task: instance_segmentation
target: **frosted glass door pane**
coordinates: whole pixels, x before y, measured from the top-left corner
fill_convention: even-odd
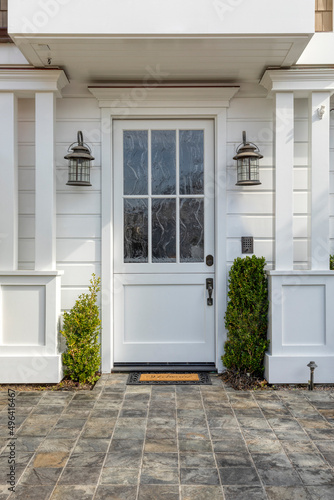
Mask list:
[[[151,135],[152,147],[152,194],[164,195],[176,193],[176,132],[172,130],[153,130]]]
[[[148,131],[142,130],[130,130],[128,131],[124,131],[123,142],[124,179],[124,195],[144,195],[148,193]]]
[[[204,194],[204,134],[203,130],[180,130],[179,134],[180,164],[180,194]]]
[[[152,199],[152,262],[176,262],[176,199]]]
[[[180,262],[202,262],[204,259],[204,199],[188,198],[180,198]]]
[[[146,199],[124,199],[124,262],[131,263],[144,263],[148,261],[148,203]]]

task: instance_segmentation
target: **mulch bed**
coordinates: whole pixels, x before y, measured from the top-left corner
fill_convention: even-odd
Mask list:
[[[304,390],[308,390],[308,384],[269,384],[265,379],[253,376],[246,373],[232,370],[227,370],[222,373],[221,377],[223,381],[227,386],[231,387],[236,390],[297,390],[295,389]],[[334,391],[334,384],[315,384],[314,390],[319,391]]]
[[[17,391],[23,391],[27,392],[34,391],[73,391],[92,390],[96,384],[81,384],[70,379],[65,377],[60,383],[56,384],[0,384],[0,391],[6,391],[10,389]],[[100,372],[98,375],[101,376]]]

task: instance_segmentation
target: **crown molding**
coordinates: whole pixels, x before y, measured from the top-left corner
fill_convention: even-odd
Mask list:
[[[63,70],[57,69],[36,69],[29,67],[24,68],[20,67],[16,68],[12,68],[0,67],[0,92],[14,92],[19,97],[33,97],[36,92],[54,92],[57,97],[62,97],[61,92],[62,88],[69,83],[66,75]]]
[[[268,93],[268,97],[272,97],[277,92],[293,92],[296,97],[306,97],[312,92],[330,92],[330,94],[334,94],[334,68],[323,68],[315,67],[311,68],[305,67],[297,67],[289,69],[270,69],[266,70],[260,82],[261,85],[267,89]]]
[[[168,84],[164,85],[155,83],[149,83],[141,85],[135,85],[118,83],[116,84],[101,86],[89,86],[88,89],[99,102],[99,106],[105,108],[123,108],[182,107],[228,107],[230,100],[238,91],[240,87],[235,85],[228,86],[217,84]]]

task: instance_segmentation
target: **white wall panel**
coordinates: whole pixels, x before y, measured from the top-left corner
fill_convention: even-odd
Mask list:
[[[79,214],[93,214],[100,215],[100,203],[101,205],[100,193],[83,191],[76,193],[71,192],[69,193],[57,193],[57,214],[68,214],[72,215]]]
[[[238,143],[242,142],[242,133],[245,129],[247,137],[247,140],[253,142],[257,144],[261,142],[273,142],[273,126],[272,121],[259,120],[259,122],[254,118],[252,122],[246,123],[243,120],[239,121],[230,120],[227,133],[227,138],[228,142],[233,142]]]
[[[63,307],[71,307],[80,290],[75,287],[87,286],[93,269],[98,275],[100,268],[100,173],[100,112],[95,99],[81,99],[65,98],[57,100],[56,146],[57,214],[57,268],[65,270],[63,280],[64,292]],[[255,239],[255,254],[265,256],[270,265],[273,259],[274,189],[273,144],[273,102],[269,99],[242,99],[234,98],[228,111],[228,140],[226,153],[228,168],[226,180],[227,184],[227,230],[228,261],[241,255],[241,236],[253,235]],[[19,225],[20,243],[20,265],[30,266],[33,259],[34,193],[34,99],[19,99],[19,141],[20,221]],[[294,199],[294,212],[299,215],[294,217],[295,258],[298,267],[303,266],[303,259],[307,260],[307,223],[308,155],[307,100],[298,98],[295,102],[295,142]],[[76,141],[78,129],[83,131],[84,139],[92,148],[92,153],[95,159],[91,173],[92,185],[90,189],[67,187],[67,162],[64,157],[71,142]],[[256,187],[242,188],[235,186],[236,179],[235,148],[242,140],[242,130],[247,132],[247,139],[256,143],[264,157],[260,162],[260,177],[262,184]],[[334,247],[334,195],[331,199],[332,218],[330,222],[333,251]],[[334,150],[331,154],[331,167],[334,172]],[[334,174],[331,177],[331,193],[334,193]],[[332,132],[332,143],[334,146],[334,126]]]
[[[99,262],[101,253],[101,244],[100,240],[95,240],[81,239],[57,239],[57,262]]]
[[[28,285],[1,285],[3,318],[1,327],[2,335],[1,344],[10,346],[15,345],[27,346],[34,345],[44,346],[46,342],[45,335],[45,286],[37,285],[30,286]]]
[[[228,219],[227,236],[229,238],[234,238],[244,236],[255,236],[258,238],[273,238],[273,234],[274,226],[273,217],[269,216],[235,215],[230,215]]]
[[[254,254],[258,256],[264,256],[267,262],[271,262],[273,259],[273,240],[263,240],[254,238]],[[227,240],[227,261],[232,262],[235,258],[240,257],[245,257],[246,255],[241,253],[241,242],[240,238],[231,238]]]
[[[57,102],[57,120],[68,119],[73,119],[78,120],[80,119],[87,120],[91,119],[96,120],[100,120],[100,109],[98,103],[96,99],[92,97],[93,98],[79,98],[68,100],[70,99],[59,99]]]
[[[18,154],[18,165],[21,167],[29,167],[34,168],[35,164],[35,148],[34,144],[27,144],[19,143]]]
[[[293,196],[293,200],[294,214],[302,214],[307,213],[308,207],[308,193],[304,192],[294,192]]]
[[[18,133],[19,141],[23,143],[34,143],[35,139],[35,122],[31,120],[25,121],[20,121],[20,119],[19,118],[18,127]]]
[[[78,287],[68,288],[64,287],[62,288],[61,299],[61,309],[62,311],[71,309],[75,303],[75,302],[82,293],[87,293],[89,288],[85,287]]]
[[[231,100],[230,106],[227,110],[227,115],[229,121],[233,119],[239,119],[242,121],[248,119],[252,121],[260,115],[262,119],[272,120],[273,112],[272,101],[268,99],[256,98],[248,98],[240,99],[236,98]]]
[[[227,162],[228,166],[227,177],[227,222],[228,256],[229,260],[242,255],[240,237],[249,235],[254,237],[254,251],[256,255],[264,255],[270,265],[274,257],[272,252],[274,233],[274,200],[275,170],[273,162],[274,151],[273,132],[274,103],[272,99],[234,98],[231,102],[228,112],[228,129]],[[294,259],[296,268],[301,268],[307,266],[308,206],[308,185],[309,181],[308,160],[308,104],[307,99],[295,99],[294,104],[295,120],[294,167],[294,213],[299,215],[294,215]],[[257,144],[264,158],[260,160],[260,179],[262,184],[258,186],[241,187],[235,186],[236,178],[236,163],[233,159],[236,148],[241,141],[243,129],[247,134],[247,139]],[[334,235],[334,220],[333,222],[333,237]],[[334,189],[334,175],[333,177],[333,191]]]
[[[101,230],[100,213],[101,165],[100,142],[100,110],[95,98],[81,99],[66,98],[57,100],[56,121],[56,138],[55,153],[57,193],[57,269],[64,270],[62,285],[70,300],[65,300],[66,308],[72,307],[79,294],[87,290],[92,272],[100,276],[100,244]],[[18,153],[19,163],[19,184],[20,188],[19,199],[19,251],[19,269],[34,269],[34,258],[35,168],[35,104],[34,99],[19,99],[19,149]],[[92,149],[92,153],[95,158],[91,172],[92,187],[86,188],[66,186],[68,175],[68,162],[64,158],[71,143],[77,140],[77,133],[80,129],[83,133],[84,139]],[[82,291],[76,287],[86,287]]]
[[[308,120],[305,119],[301,120],[297,120],[299,119],[295,120],[294,129],[294,136],[295,142],[307,142],[308,140]]]
[[[306,262],[308,257],[308,243],[307,239],[295,239],[294,242],[293,254],[294,256],[294,261],[302,262]]]
[[[307,98],[299,98],[294,100],[294,108],[295,116],[300,119],[307,119],[308,117],[308,102]]]
[[[334,214],[331,214],[329,221],[330,231],[330,238],[334,240]],[[334,248],[332,248],[332,252],[333,254],[333,250]]]
[[[273,201],[271,193],[253,192],[246,191],[246,188],[242,188],[245,190],[242,192],[231,192],[228,194],[227,207],[227,214],[262,214],[267,215],[273,213]]]
[[[28,215],[20,215],[19,218],[19,238],[27,238],[34,239],[35,233],[35,220],[34,216]]]
[[[18,182],[19,190],[27,190],[34,191],[35,189],[35,171],[33,167],[26,168],[25,166],[24,168],[19,168],[18,175]]]
[[[96,276],[100,276],[101,271],[101,267],[99,263],[81,263],[69,264],[62,262],[57,264],[57,269],[63,271],[64,273],[62,276],[62,287],[87,287],[90,281],[92,275],[94,272]]]
[[[19,99],[18,103],[18,107],[19,119],[22,120],[34,120],[35,118],[35,100],[32,98],[26,98],[22,99]]]
[[[99,143],[101,139],[100,126],[100,120],[96,119],[95,121],[87,120],[84,121],[80,120],[73,120],[69,121],[57,120],[56,127],[56,134],[57,142],[70,145],[73,142],[77,141],[77,133],[79,130],[82,131],[84,141],[90,145],[93,143]]]
[[[308,190],[308,182],[309,178],[308,173],[308,168],[306,167],[299,167],[294,169],[294,189],[303,190]]]
[[[293,221],[293,234],[295,238],[307,238],[308,236],[308,219],[307,215],[297,215],[299,216],[294,216]]]
[[[86,215],[82,216],[78,215],[68,216],[63,216],[59,215],[57,218],[57,222],[56,226],[57,232],[57,238],[101,238],[101,219],[99,215],[94,216],[92,215]]]
[[[19,192],[19,214],[34,214],[35,212],[35,193],[33,192],[21,192],[23,191]]]
[[[294,148],[294,165],[297,166],[307,166],[308,164],[308,155],[309,153],[308,148],[308,144],[307,142],[303,143],[302,142],[300,143],[295,143]]]
[[[29,239],[24,239],[19,238],[19,252],[18,259],[19,257],[19,262],[26,261],[30,262],[34,262],[35,254],[35,241],[33,238]]]
[[[334,152],[331,148],[330,153],[330,172],[333,172],[334,170]]]

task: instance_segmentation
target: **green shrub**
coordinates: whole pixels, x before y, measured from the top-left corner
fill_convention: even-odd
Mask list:
[[[330,270],[334,270],[334,255],[330,255],[329,264],[329,266]]]
[[[229,273],[229,282],[228,303],[225,318],[225,325],[228,331],[227,340],[225,344],[225,352],[222,358],[223,363],[226,368],[255,375],[262,375],[264,369],[263,362],[265,353],[269,345],[267,338],[268,316],[268,294],[267,277],[264,270],[265,262],[264,257],[248,256],[244,258],[236,258]]]
[[[74,306],[70,311],[64,313],[63,329],[62,334],[66,340],[67,351],[63,353],[62,357],[65,368],[65,375],[70,377],[74,381],[81,383],[94,383],[99,377],[97,373],[99,369],[101,360],[100,351],[100,345],[98,341],[98,336],[101,329],[101,322],[99,316],[99,310],[97,304],[97,295],[100,290],[100,278],[96,278],[94,273],[90,282],[89,293],[80,295]]]

